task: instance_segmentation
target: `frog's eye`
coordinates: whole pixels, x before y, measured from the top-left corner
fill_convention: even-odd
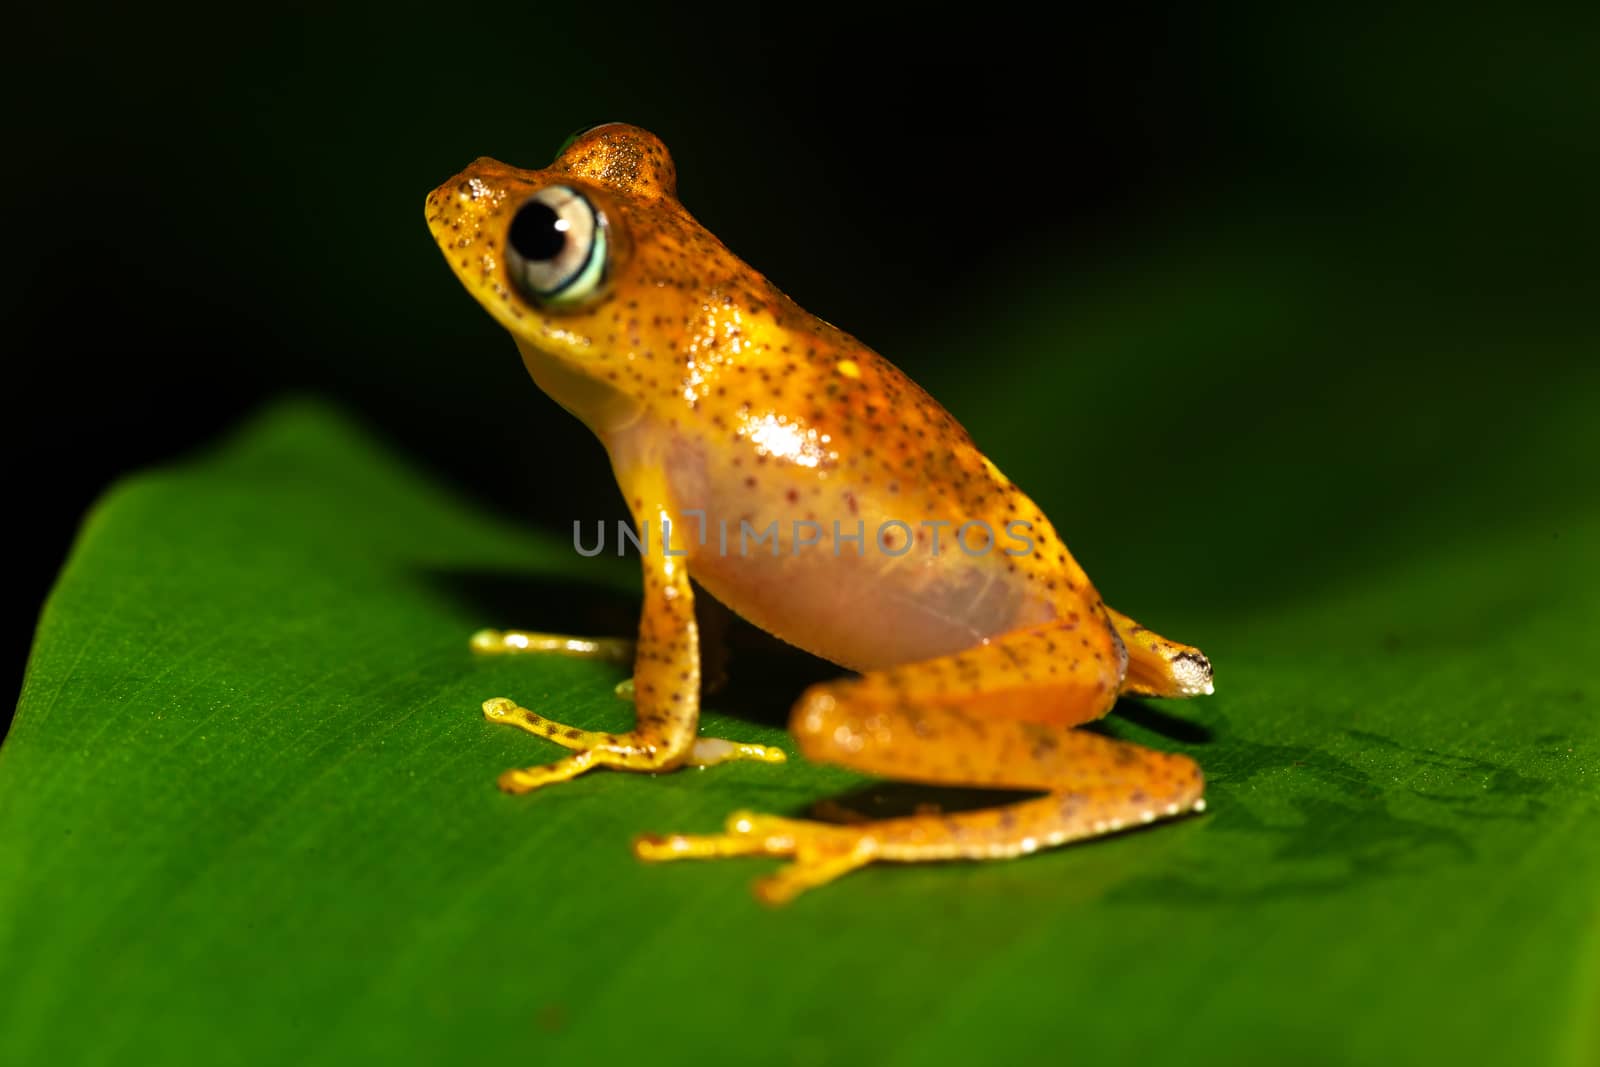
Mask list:
[[[574,306],[596,295],[606,274],[608,247],[605,219],[585,196],[569,186],[553,185],[538,191],[519,207],[508,232],[506,247],[507,266],[518,289],[536,303],[555,306]]]

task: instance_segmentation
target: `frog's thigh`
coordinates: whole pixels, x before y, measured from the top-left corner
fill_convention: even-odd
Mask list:
[[[1202,796],[1202,779],[1195,761],[1069,727],[1102,714],[1115,697],[1114,676],[1093,659],[1068,659],[1078,667],[1052,673],[1011,645],[1013,636],[1025,648],[1038,642],[1038,634],[1025,631],[963,655],[926,664],[909,685],[885,682],[895,671],[813,687],[797,705],[790,726],[807,758],[902,780],[974,787],[1047,790],[1054,797],[952,816],[917,816],[871,824],[881,859],[907,859],[1007,856],[1192,810]],[[941,676],[944,665],[958,661],[966,682]]]
[[[1086,731],[1008,719],[978,720],[957,709],[934,707],[914,711],[858,709],[837,705],[830,711],[817,713],[801,745],[810,758],[882,774],[892,766],[898,778],[949,785],[1046,790],[1052,795],[1001,807],[947,815],[920,815],[868,824],[879,859],[906,861],[933,859],[1006,857],[1195,810],[1204,789],[1199,767],[1185,755],[1163,753]]]
[[[1116,700],[1121,668],[1120,650],[1112,633],[1098,617],[1084,621],[1075,616],[1015,631],[960,653],[814,685],[795,704],[789,727],[810,757],[889,777],[993,785],[944,772],[949,758],[962,756],[972,745],[1001,740],[1007,732],[1000,724],[1022,722],[1052,727],[1050,733],[1104,716]],[[942,709],[969,723],[966,735],[933,740],[932,721]],[[907,766],[906,758],[920,761],[917,767]]]

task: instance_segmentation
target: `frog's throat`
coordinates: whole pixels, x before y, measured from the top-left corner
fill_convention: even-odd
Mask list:
[[[573,366],[569,361],[539,349],[519,336],[513,336],[525,366],[536,384],[557,403],[582,421],[595,433],[603,436],[626,428],[640,417],[643,409],[637,400],[622,393],[583,368]]]

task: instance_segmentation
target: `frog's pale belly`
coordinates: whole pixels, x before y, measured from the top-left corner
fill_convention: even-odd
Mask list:
[[[976,559],[948,555],[916,562],[880,555],[871,547],[860,557],[847,545],[838,556],[824,543],[773,559],[764,549],[747,557],[702,552],[691,559],[691,575],[722,602],[756,625],[805,650],[853,670],[864,671],[933,658],[971,648],[988,638],[1055,616],[1049,603],[1024,596],[1019,584],[1000,569]]]
[[[668,470],[678,508],[694,512],[682,534],[674,534],[674,547],[690,551],[690,575],[736,613],[788,642],[847,668],[862,671],[923,660],[971,648],[988,638],[1055,617],[1053,604],[1030,592],[1020,569],[1010,565],[1000,538],[978,553],[961,548],[950,524],[943,528],[937,553],[925,517],[910,505],[890,511],[875,497],[849,493],[852,509],[837,504],[844,494],[816,472],[769,463],[756,475],[707,463],[703,447],[680,439],[669,450]]]

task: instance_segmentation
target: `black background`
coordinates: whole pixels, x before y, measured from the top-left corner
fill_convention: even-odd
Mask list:
[[[578,457],[571,425],[528,384],[512,349],[440,264],[422,221],[422,196],[479,154],[540,167],[572,129],[616,118],[661,134],[678,161],[682,199],[710,229],[807,307],[888,353],[917,378],[932,371],[913,342],[974,291],[1042,264],[1070,279],[1173,231],[1200,226],[1257,239],[1288,225],[1347,238],[1327,245],[1382,300],[1351,303],[1350,336],[1381,336],[1391,305],[1426,305],[1472,332],[1593,333],[1598,43],[1594,15],[1471,12],[1372,15],[1252,4],[1061,8],[1045,23],[994,5],[952,17],[847,9],[523,5],[34,11],[10,35],[6,212],[15,278],[6,288],[12,492],[8,666],[20,681],[31,626],[86,507],[118,476],[205,444],[271,396],[296,389],[334,398],[426,466],[501,510],[539,522],[541,499],[612,501],[599,448]],[[1504,421],[1538,419],[1515,393],[1521,375],[1559,375],[1545,360],[1582,358],[1580,345],[1516,368],[1457,344],[1418,349],[1400,377],[1416,386],[1419,407],[1449,408],[1453,380],[1504,374]],[[475,461],[487,440],[528,458],[573,457],[539,476],[558,485],[540,495]],[[1351,344],[1340,373],[1394,376],[1392,349]],[[515,421],[496,414],[509,394],[520,396]]]

